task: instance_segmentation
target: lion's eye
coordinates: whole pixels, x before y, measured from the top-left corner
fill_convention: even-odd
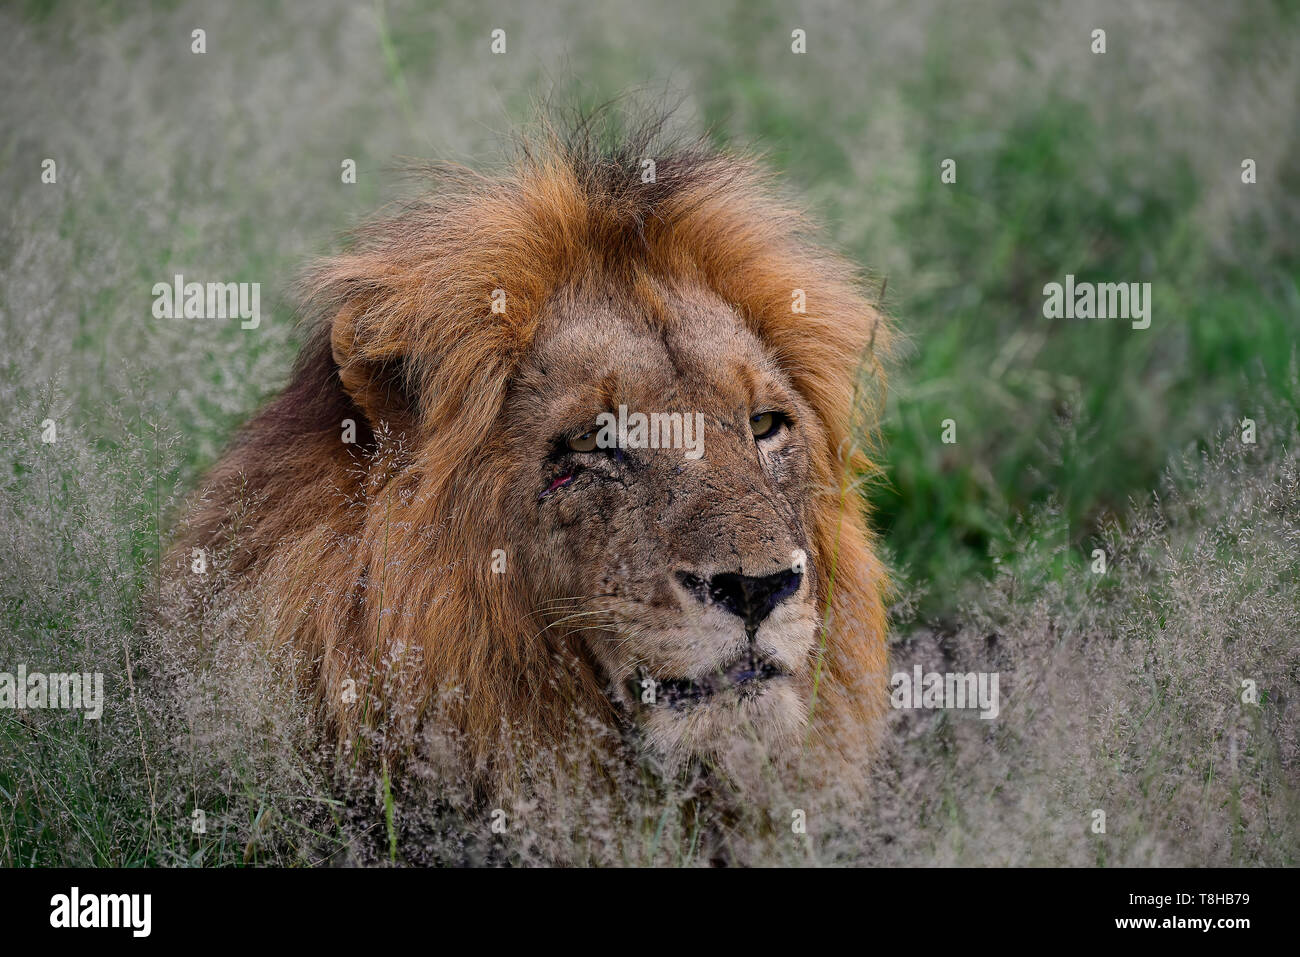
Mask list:
[[[595,429],[582,434],[583,435],[568,439],[566,444],[570,450],[578,452],[591,452],[596,450],[597,446],[597,433]]]
[[[766,438],[775,433],[782,423],[782,417],[777,413],[769,411],[756,414],[750,417],[751,429],[756,439]]]

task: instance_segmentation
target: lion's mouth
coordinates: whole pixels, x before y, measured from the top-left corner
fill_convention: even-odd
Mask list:
[[[789,675],[789,671],[771,659],[760,659],[752,651],[741,657],[725,668],[696,679],[681,678],[659,680],[656,687],[656,700],[674,709],[685,708],[712,698],[724,692],[734,692],[741,698],[749,698],[760,694],[769,680]]]

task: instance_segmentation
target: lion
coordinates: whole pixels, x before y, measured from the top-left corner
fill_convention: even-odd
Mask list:
[[[485,173],[450,165],[430,168],[436,185],[416,201],[359,229],[344,252],[315,264],[303,284],[306,339],[288,386],[253,418],[203,480],[172,554],[180,570],[200,551],[212,565],[221,603],[255,595],[249,636],[299,651],[324,722],[337,739],[351,741],[401,694],[413,719],[436,712],[452,729],[463,766],[488,792],[519,784],[521,751],[599,740],[655,757],[663,768],[723,757],[744,740],[788,763],[813,754],[838,775],[863,775],[886,712],[886,574],[875,552],[858,486],[873,467],[857,442],[866,385],[879,385],[890,331],[849,262],[830,252],[752,158],[696,145],[662,147],[653,131],[602,142],[586,124],[577,133],[532,135],[504,169]]]

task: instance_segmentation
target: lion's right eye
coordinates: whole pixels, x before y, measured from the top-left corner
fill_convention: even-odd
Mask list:
[[[597,446],[597,434],[596,430],[591,430],[581,435],[568,439],[566,445],[571,451],[580,452],[591,452],[596,450]]]
[[[767,438],[775,434],[787,421],[783,414],[775,411],[770,411],[754,414],[750,419],[750,425],[755,439],[760,440]]]

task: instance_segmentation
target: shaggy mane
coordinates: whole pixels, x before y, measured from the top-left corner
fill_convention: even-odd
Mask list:
[[[288,387],[252,420],[208,477],[174,555],[187,564],[191,547],[207,547],[227,589],[259,582],[258,637],[293,644],[312,662],[324,713],[341,739],[352,739],[375,715],[344,699],[349,677],[365,702],[371,674],[391,675],[417,713],[438,697],[473,767],[499,781],[511,779],[516,747],[565,741],[580,714],[614,726],[617,720],[582,652],[549,632],[526,601],[526,569],[492,575],[492,553],[512,518],[503,511],[502,446],[495,433],[516,368],[533,343],[542,304],[572,276],[595,274],[629,289],[645,288],[651,278],[709,289],[735,308],[814,410],[828,439],[814,450],[815,547],[826,619],[811,737],[856,764],[850,746],[870,740],[885,707],[883,573],[872,552],[854,479],[870,466],[853,442],[860,380],[878,380],[888,335],[879,314],[863,296],[853,266],[816,246],[800,213],[779,198],[752,160],[695,145],[664,147],[658,123],[610,143],[589,122],[564,136],[549,128],[523,142],[506,168],[490,175],[450,165],[429,167],[430,193],[357,231],[351,249],[317,264],[303,284],[308,337]],[[339,431],[347,418],[356,422],[357,444],[343,445]],[[794,289],[806,293],[806,313],[791,312]],[[655,160],[654,182],[642,182],[642,159]],[[506,292],[505,312],[492,312],[493,290]]]

